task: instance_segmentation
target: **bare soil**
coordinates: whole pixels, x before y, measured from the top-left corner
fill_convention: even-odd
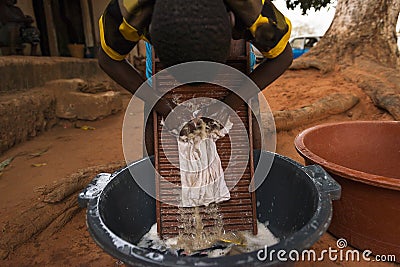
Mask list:
[[[31,140],[18,145],[0,156],[0,162],[19,154],[6,169],[0,177],[0,230],[4,227],[6,222],[38,200],[39,194],[35,189],[66,177],[82,168],[124,160],[121,133],[124,111],[99,121],[74,123],[66,121],[37,137]],[[294,139],[298,133],[310,126],[326,122],[357,120],[389,120],[393,119],[388,113],[374,106],[369,97],[355,85],[346,81],[343,77],[336,73],[322,74],[316,70],[287,71],[281,78],[263,92],[266,97],[272,110],[294,109],[306,106],[331,93],[351,93],[359,97],[360,102],[350,110],[342,114],[330,116],[324,119],[287,131],[278,132],[277,153],[288,156],[299,162],[304,163],[303,159],[299,156],[294,147]],[[52,235],[44,234],[39,234],[11,252],[5,260],[0,260],[0,266],[119,266],[124,264],[111,257],[95,244],[87,231],[85,217],[85,210],[82,209],[59,231]],[[143,105],[137,99],[136,108],[134,112],[138,119],[132,123],[137,132],[133,137],[136,143],[137,159],[141,159],[142,151],[142,111]],[[298,266],[364,266],[397,266],[393,264],[331,262],[326,261],[322,263],[297,263]],[[329,246],[336,248],[336,238],[327,233],[313,246],[317,250],[328,249]],[[32,158],[30,154],[46,151],[42,155]],[[95,130],[83,130],[80,126],[91,126]],[[125,102],[128,103],[130,96],[125,94]]]

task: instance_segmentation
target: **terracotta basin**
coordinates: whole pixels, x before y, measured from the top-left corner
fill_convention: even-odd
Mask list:
[[[338,238],[345,238],[349,244],[361,250],[370,250],[376,255],[396,255],[396,260],[400,261],[400,122],[354,121],[356,122],[329,123],[310,128],[299,134],[295,140],[296,149],[303,157],[307,164],[320,164],[342,187],[342,199],[333,203],[333,219],[328,231]]]

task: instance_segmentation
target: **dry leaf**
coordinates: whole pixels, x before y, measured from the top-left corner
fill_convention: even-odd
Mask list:
[[[47,163],[40,163],[36,164],[32,164],[33,167],[40,167],[47,166]]]
[[[81,129],[84,130],[95,130],[96,128],[90,126],[84,125],[86,126],[82,126]]]

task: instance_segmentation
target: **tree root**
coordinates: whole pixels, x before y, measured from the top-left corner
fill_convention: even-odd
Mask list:
[[[299,109],[291,110],[277,111],[273,112],[274,117],[275,121],[276,130],[279,131],[286,130],[290,130],[297,127],[311,123],[329,116],[342,113],[350,109],[354,106],[359,102],[359,98],[351,94],[343,94],[335,93],[324,97],[308,106],[303,107]]]
[[[40,188],[41,196],[42,199],[37,200],[37,198],[33,199],[30,206],[22,212],[15,214],[15,216],[6,222],[5,226],[0,234],[0,258],[5,259],[11,251],[41,233],[46,237],[49,237],[62,228],[67,223],[68,223],[79,210],[77,199],[77,195],[98,173],[107,172],[111,173],[125,165],[125,162],[116,162],[111,164],[95,166],[80,170],[76,173],[51,185]]]
[[[353,59],[341,58],[341,61],[334,60],[331,62],[325,57],[319,57],[321,50],[321,46],[317,49],[313,49],[305,55],[295,60],[290,67],[291,70],[297,70],[313,68],[320,70],[323,74],[332,71],[336,68],[340,69],[346,79],[356,84],[371,98],[375,105],[389,112],[394,118],[396,120],[400,121],[400,78],[399,69],[392,68],[383,66],[369,58],[362,56],[351,57]]]
[[[300,70],[311,69],[311,68],[319,70],[324,74],[333,71],[333,66],[331,62],[328,62],[311,56],[307,56],[305,55],[293,61],[292,65],[288,68],[291,70]]]
[[[69,208],[66,206],[64,211],[56,218],[51,222],[49,226],[44,229],[41,234],[41,238],[47,239],[54,235],[56,233],[60,231],[74,216],[78,213],[80,209],[77,205],[76,198],[75,194],[72,198],[73,199],[68,199],[67,202],[72,202],[73,205]]]
[[[392,115],[395,120],[400,121],[400,76],[398,70],[383,67],[372,62],[368,61],[362,61],[354,65],[356,66],[346,68],[343,72],[345,78],[355,83],[371,98],[375,105],[388,111]]]

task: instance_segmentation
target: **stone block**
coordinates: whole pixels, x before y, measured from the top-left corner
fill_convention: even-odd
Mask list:
[[[77,91],[64,91],[61,89],[56,94],[56,115],[58,118],[67,119],[90,120],[95,120],[103,118],[122,110],[123,106],[122,97],[120,93],[118,92],[111,91],[93,94],[79,92]]]

